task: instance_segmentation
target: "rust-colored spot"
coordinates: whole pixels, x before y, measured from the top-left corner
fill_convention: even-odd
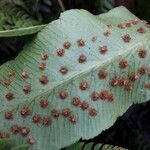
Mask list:
[[[105,54],[108,50],[107,46],[101,46],[100,45],[99,50],[101,54]]]
[[[39,114],[35,114],[32,118],[32,122],[35,123],[40,123],[41,121],[41,116]]]
[[[150,89],[150,83],[148,83],[143,86],[147,89]]]
[[[30,135],[29,135],[27,139],[27,142],[32,145],[36,143],[34,142],[36,142],[34,137]]]
[[[145,27],[150,28],[150,24],[149,23],[145,23]]]
[[[84,81],[81,81],[79,86],[81,90],[85,90],[89,88],[89,86],[88,82],[83,80]]]
[[[43,116],[42,123],[44,126],[48,126],[52,124],[52,118],[49,116],[45,116],[44,118]]]
[[[57,51],[57,55],[60,57],[64,56],[65,52],[66,51],[62,48],[59,48]]]
[[[69,120],[72,124],[76,124],[77,120],[77,117],[75,115],[71,115],[69,118]]]
[[[17,74],[13,71],[9,71],[8,73],[8,77],[13,77]]]
[[[45,70],[46,68],[46,63],[40,63],[39,66],[38,66],[41,71]]]
[[[30,129],[27,127],[22,127],[21,129],[21,133],[23,136],[27,136],[30,132]]]
[[[99,98],[99,93],[94,91],[93,93],[92,91],[91,98],[93,101],[97,101]]]
[[[90,39],[94,42],[97,40],[97,36],[94,36]]]
[[[47,76],[46,75],[42,75],[39,79],[39,82],[44,85],[46,85],[48,82],[49,81]]]
[[[79,39],[78,41],[77,39],[77,43],[79,47],[85,46],[85,41],[83,39]]]
[[[131,27],[131,23],[129,22],[128,22],[124,25],[128,28]]]
[[[126,91],[131,91],[133,89],[133,85],[131,83],[127,83],[129,84],[126,84],[124,88],[125,88]]]
[[[88,102],[84,101],[80,104],[82,105],[79,107],[83,110],[85,110],[89,108],[89,106]]]
[[[9,120],[13,119],[13,113],[11,111],[7,111],[6,113],[5,111],[5,119]]]
[[[68,73],[68,68],[65,66],[61,66],[59,71],[60,71],[61,74],[64,75]]]
[[[147,55],[147,50],[143,49],[140,49],[138,55],[140,58],[145,58]]]
[[[77,106],[81,105],[80,104],[80,98],[78,97],[73,97],[72,100],[72,105]]]
[[[115,99],[113,94],[109,93],[107,97],[107,100],[110,102],[114,101],[114,99]]]
[[[20,131],[20,127],[17,125],[12,125],[11,128],[12,133],[14,134],[18,134]]]
[[[31,111],[28,107],[28,106],[25,105],[21,108],[20,113],[23,118],[26,118],[29,114],[30,116]]]
[[[129,21],[134,25],[135,25],[140,21],[138,19],[134,19]]]
[[[128,65],[128,61],[126,59],[122,59],[121,61],[120,59],[119,66],[121,69],[125,69]]]
[[[141,33],[145,33],[145,32],[144,28],[141,27],[137,29],[137,32]]]
[[[106,78],[108,74],[106,70],[105,69],[101,69],[101,71],[100,69],[98,73],[99,79],[105,79]]]
[[[71,47],[71,43],[67,41],[65,42],[64,42],[63,46],[65,49],[69,49]]]
[[[130,80],[133,81],[135,81],[139,79],[138,75],[134,73],[131,73],[128,75]]]
[[[131,38],[129,34],[125,34],[127,35],[122,36],[122,38],[125,43],[129,43],[131,40]]]
[[[25,84],[24,86],[23,84],[23,90],[25,94],[29,94],[31,91],[31,86],[29,84]]]
[[[106,90],[102,91],[99,93],[99,98],[103,100],[106,100],[107,99],[109,94],[108,91],[104,91]]]
[[[41,59],[44,61],[48,59],[48,54],[44,52],[45,53],[41,53]]]
[[[5,98],[9,101],[13,99],[14,99],[14,94],[12,92],[8,92],[5,96]]]
[[[139,68],[138,71],[140,75],[144,75],[148,72],[148,68],[145,66],[143,66]]]
[[[69,117],[71,115],[71,111],[70,108],[64,108],[62,111],[62,115],[65,117]]]
[[[118,80],[118,85],[121,87],[126,85],[127,83],[128,85],[128,80],[124,77],[120,77]]]
[[[60,91],[59,94],[59,98],[63,100],[67,98],[68,96],[68,92],[66,91]]]
[[[24,79],[25,79],[29,78],[29,74],[25,69],[21,74]]]
[[[84,54],[81,54],[79,57],[78,61],[80,62],[78,63],[82,63],[86,62],[87,58]]]
[[[93,117],[97,116],[97,110],[94,108],[90,108],[89,110],[89,114],[92,118]]]
[[[52,117],[57,118],[61,115],[61,111],[58,109],[53,109],[51,112]]]
[[[41,98],[40,103],[41,108],[47,108],[48,106],[48,100],[46,99],[42,99]]]
[[[125,29],[126,27],[126,25],[122,23],[118,24],[117,27],[121,29]]]
[[[110,31],[107,31],[102,34],[106,37],[109,37],[110,35]]]
[[[114,78],[112,78],[110,82],[110,85],[114,87],[118,85],[118,79]]]
[[[7,87],[11,84],[11,80],[7,79],[6,78],[3,82],[3,86]]]
[[[6,139],[10,137],[8,133],[4,132],[0,132],[0,139]]]

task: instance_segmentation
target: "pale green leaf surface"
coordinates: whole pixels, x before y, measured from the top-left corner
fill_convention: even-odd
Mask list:
[[[120,29],[114,25],[114,20],[119,23],[126,22],[127,19],[134,19],[136,18],[123,7],[119,7],[99,17],[91,14],[84,10],[73,10],[67,11],[61,15],[60,19],[51,23],[38,33],[34,40],[24,47],[24,49],[15,60],[8,62],[1,67],[0,74],[0,81],[2,82],[9,77],[6,76],[10,70],[16,71],[16,76],[11,78],[11,85],[6,88],[0,83],[0,97],[1,102],[0,109],[0,119],[3,120],[0,124],[0,130],[11,132],[10,129],[11,125],[16,124],[23,126],[29,127],[31,131],[30,134],[34,136],[37,142],[31,146],[30,150],[56,150],[74,143],[80,138],[87,139],[91,138],[97,135],[102,131],[110,127],[115,122],[116,118],[124,113],[132,103],[140,103],[149,100],[148,91],[144,89],[144,84],[149,82],[149,78],[147,74],[140,77],[134,84],[133,90],[130,92],[125,91],[123,88],[119,87],[113,88],[109,83],[112,77],[117,76],[128,76],[128,73],[133,72],[137,72],[138,68],[144,64],[149,66],[150,58],[149,51],[150,45],[149,41],[150,37],[149,29],[145,27],[143,21],[127,29]],[[64,108],[70,108],[77,117],[77,123],[73,125],[68,119],[61,116],[57,119],[53,119],[53,123],[48,127],[46,127],[41,124],[33,124],[31,118],[36,112],[42,116],[49,115],[54,108],[57,108],[61,110]],[[98,113],[96,117],[90,117],[87,110],[84,111],[79,108],[72,105],[70,100],[75,96],[79,96],[81,100],[87,101],[91,107],[97,109]],[[91,93],[94,91],[101,92],[99,91],[106,90],[114,94],[115,98],[114,102],[109,102],[100,100],[93,102],[91,99]],[[57,49],[62,47],[62,46],[65,41],[71,42],[71,46],[65,53],[63,57],[57,57]],[[30,116],[25,119],[21,117],[20,110],[23,105],[28,105],[32,112]],[[128,59],[129,66],[125,69],[120,69],[117,64],[122,57]],[[103,68],[105,68],[109,74],[107,78],[103,80],[98,79],[98,71]],[[13,110],[14,118],[11,122],[4,119],[4,111]],[[19,145],[28,142],[20,134],[15,136],[11,134],[11,135]],[[147,58],[141,59],[137,56],[140,48],[144,48],[148,50]],[[39,105],[40,99],[44,97],[49,100],[49,104],[46,109],[42,109]],[[26,95],[22,90],[22,86],[26,83],[30,83],[32,89],[31,93]],[[84,91],[80,91],[79,84],[81,80],[86,80],[90,87]],[[49,81],[47,85],[40,84],[39,79],[43,74],[48,76]],[[68,96],[65,100],[61,100],[58,95],[58,93],[63,90],[68,91]],[[104,45],[108,45],[108,51],[105,55],[99,54],[99,47]],[[123,42],[121,36],[126,34],[130,34],[132,40],[128,43]],[[62,65],[67,66],[69,72],[65,75],[63,75],[58,71]],[[14,99],[10,101],[5,100],[5,95],[10,91],[14,93]],[[82,64],[78,62],[78,59],[81,54],[87,55],[87,61]],[[81,38],[85,40],[85,47],[78,47],[76,41]],[[21,76],[22,70],[27,70],[29,73],[29,78],[25,80]],[[107,27],[107,22],[104,20],[104,16],[112,19],[112,28]],[[45,51],[49,56],[48,60],[44,61],[41,60],[40,55]],[[46,67],[45,71],[40,71],[38,67],[41,62],[46,62]],[[147,33],[142,34],[135,31],[142,25]],[[108,30],[111,32],[110,37],[106,37],[102,34]],[[90,40],[94,36],[98,36],[97,41],[93,42]],[[125,19],[119,17],[118,14],[125,17]]]

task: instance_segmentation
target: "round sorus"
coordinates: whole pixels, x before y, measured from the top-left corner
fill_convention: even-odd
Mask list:
[[[121,61],[120,59],[119,65],[120,69],[125,69],[128,65],[128,61],[126,59],[122,59]]]
[[[70,108],[64,108],[62,111],[62,115],[65,117],[69,117],[71,115],[71,111]]]
[[[138,70],[138,72],[140,75],[144,75],[148,72],[148,68],[145,66],[140,67]]]
[[[17,125],[13,125],[12,127],[11,125],[11,130],[13,134],[18,134],[20,131],[20,127]]]
[[[68,68],[65,66],[61,66],[59,71],[60,71],[61,74],[64,75],[68,73]]]
[[[7,79],[6,78],[3,82],[3,86],[7,87],[8,86],[11,84],[11,80]]]
[[[60,91],[59,94],[59,98],[63,100],[67,98],[68,96],[68,92],[66,91]]]
[[[0,132],[0,139],[5,139],[9,138],[9,134],[5,132]]]
[[[102,34],[106,37],[109,37],[110,35],[110,31],[107,31]]]
[[[39,82],[44,85],[46,85],[48,82],[49,81],[47,76],[46,75],[42,75],[39,79]]]
[[[35,114],[32,118],[32,122],[35,123],[40,123],[41,121],[41,116],[39,114]]]
[[[42,99],[41,98],[40,103],[41,108],[45,108],[48,107],[48,103],[49,103],[47,99]]]
[[[131,81],[135,81],[139,79],[138,75],[134,73],[130,73],[128,76]]]
[[[11,111],[7,111],[6,113],[5,111],[5,119],[9,120],[13,119],[13,113]]]
[[[44,61],[48,59],[48,54],[44,52],[45,53],[41,53],[41,59]]]
[[[100,69],[98,73],[99,79],[105,79],[106,78],[108,74],[106,70],[105,69],[101,69],[101,71]]]
[[[85,55],[81,54],[79,57],[78,61],[80,62],[78,63],[83,63],[87,61],[87,57]]]
[[[39,66],[38,66],[41,71],[45,70],[46,66],[46,63],[40,63]]]
[[[81,90],[85,90],[89,88],[89,85],[87,81],[81,81],[79,86]]]
[[[24,86],[23,84],[23,90],[25,94],[29,94],[31,91],[31,86],[29,84],[25,84]]]
[[[65,42],[64,42],[63,46],[65,49],[69,49],[71,47],[71,43],[67,41]]]
[[[107,97],[107,99],[110,103],[111,102],[115,99],[114,98],[113,94],[111,94],[109,93]]]
[[[83,39],[79,39],[78,41],[77,39],[77,43],[79,47],[85,46],[85,41]]]
[[[107,46],[100,46],[99,50],[101,54],[105,54],[108,50]]]
[[[131,83],[127,83],[129,84],[126,84],[124,88],[125,88],[126,91],[131,91],[133,89],[133,85]]]
[[[69,118],[69,120],[72,124],[76,124],[77,120],[77,117],[75,115],[71,115]]]
[[[29,74],[25,69],[21,74],[24,79],[25,79],[29,78]]]
[[[79,107],[83,110],[85,110],[89,108],[89,106],[88,102],[84,101],[80,104],[82,105]]]
[[[29,135],[27,139],[27,142],[32,145],[33,144],[36,142],[34,137],[30,135]]]
[[[95,117],[97,114],[97,110],[94,108],[90,108],[89,110],[89,114],[91,117]]]
[[[52,118],[50,116],[46,116],[42,118],[42,123],[44,126],[48,126],[52,124]]]
[[[60,57],[64,56],[65,52],[66,51],[62,48],[59,48],[57,51],[57,55]]]
[[[116,26],[121,29],[125,29],[126,28],[125,24],[121,23]]]
[[[145,32],[144,28],[141,27],[137,29],[137,32],[141,33],[145,33]]]
[[[140,49],[138,55],[140,58],[145,58],[147,55],[147,50],[143,49]]]
[[[8,77],[13,77],[17,74],[13,71],[9,71],[11,72],[8,72]]]
[[[77,106],[81,105],[80,104],[80,98],[78,97],[73,97],[72,100],[72,105]]]
[[[12,92],[8,92],[5,96],[5,98],[9,101],[13,99],[14,99],[14,94]]]
[[[21,116],[25,118],[29,115],[30,115],[31,111],[28,107],[24,105],[21,109],[20,112]]]
[[[97,40],[97,36],[94,36],[90,39],[94,42]]]
[[[99,93],[94,91],[93,93],[92,91],[91,98],[93,101],[97,101],[99,98]]]
[[[128,84],[128,80],[124,77],[120,77],[118,80],[118,84],[121,88],[121,86],[126,86],[124,85]]]
[[[27,136],[30,132],[30,129],[27,127],[22,127],[21,129],[21,133],[23,136]]]
[[[99,94],[99,98],[103,100],[106,100],[107,99],[109,94],[108,91],[101,91]]]
[[[61,115],[61,111],[58,109],[53,109],[51,112],[52,117],[57,118]]]
[[[122,38],[125,43],[129,43],[131,39],[131,38],[129,34],[125,34],[127,35],[122,36]]]
[[[110,82],[110,85],[114,87],[118,85],[118,79],[114,78],[112,78]]]
[[[128,28],[131,27],[131,23],[129,22],[128,22],[124,25]]]

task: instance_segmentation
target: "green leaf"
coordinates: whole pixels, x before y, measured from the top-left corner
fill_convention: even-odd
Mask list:
[[[140,103],[149,100],[149,94],[148,85],[150,81],[148,67],[149,69],[149,38],[150,40],[149,26],[139,20],[127,10],[123,7],[119,7],[103,15],[95,16],[84,10],[73,10],[67,11],[61,15],[60,19],[51,23],[42,30],[31,42],[27,44],[17,58],[1,66],[0,75],[0,95],[1,99],[0,112],[0,119],[3,120],[0,124],[0,132],[7,132],[13,137],[17,144],[34,143],[31,147],[31,150],[50,150],[48,149],[56,150],[74,143],[80,139],[89,139],[97,135],[104,130],[110,127],[115,122],[116,118],[124,113],[132,103]],[[10,128],[14,125],[30,128],[30,139],[28,136],[24,137],[20,133],[13,135]],[[8,111],[12,111],[14,118],[11,120],[4,119],[4,113]],[[64,118],[62,111],[65,108],[71,108],[71,116]],[[73,97],[80,97],[80,105],[77,107],[72,104]],[[38,120],[41,123],[33,123],[32,119],[35,114],[38,114],[43,118]],[[54,113],[50,113],[55,109],[58,109],[57,113],[61,112],[58,118],[53,117]],[[98,77],[99,71],[104,69],[107,71],[107,78],[101,79],[105,75],[105,71]],[[127,26],[131,25],[131,27],[125,27],[125,29],[121,29],[116,25],[121,23]],[[113,78],[116,78],[115,87],[109,85]],[[129,81],[128,74],[135,73],[130,80],[136,79],[136,81]],[[70,42],[71,46],[66,45],[64,50],[63,45],[66,40]],[[145,33],[140,33],[136,31],[142,31],[139,27],[144,27]],[[89,108],[83,111],[84,108],[89,104]],[[63,57],[57,56],[63,54],[60,52],[65,52]],[[104,54],[106,48],[107,45],[108,51]],[[94,91],[98,93],[91,96]],[[131,40],[127,35],[130,34]],[[62,66],[68,67],[62,69]],[[63,76],[61,72],[66,73]],[[46,127],[43,123],[45,124],[49,123]],[[83,40],[78,41],[81,37]],[[75,118],[71,117],[75,114]],[[106,100],[101,99],[106,97]],[[9,79],[11,82],[9,86]],[[14,71],[15,75],[11,72]],[[92,38],[93,36],[98,38]],[[123,60],[127,60],[127,63]],[[58,54],[58,49],[60,50]]]
[[[30,16],[29,16],[27,12],[22,9],[21,9],[12,3],[10,3],[7,1],[1,1],[0,4],[0,31],[0,37],[4,37],[19,36],[30,34],[36,33],[37,32],[41,30],[45,25],[39,25],[40,23]]]
[[[78,142],[80,143],[76,143],[72,145],[65,149],[66,150],[92,150],[90,149],[95,150],[126,150],[126,149],[116,146],[104,144],[98,144],[90,143],[86,144],[83,142]]]

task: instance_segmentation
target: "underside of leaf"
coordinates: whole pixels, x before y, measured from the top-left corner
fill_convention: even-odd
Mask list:
[[[150,26],[147,23],[140,20],[123,7],[119,7],[105,14],[98,16],[93,15],[84,10],[73,10],[67,11],[61,15],[60,19],[51,23],[42,30],[31,42],[27,44],[17,58],[1,66],[0,73],[1,88],[0,95],[1,104],[0,107],[0,119],[2,120],[0,124],[0,133],[2,138],[11,137],[19,144],[29,143],[31,146],[30,150],[56,150],[74,143],[80,139],[88,139],[94,137],[104,130],[108,128],[115,122],[116,118],[124,113],[132,103],[139,103],[149,100],[150,79],[149,76],[149,62],[150,57],[149,50],[150,46],[148,42],[150,38],[149,30]]]

